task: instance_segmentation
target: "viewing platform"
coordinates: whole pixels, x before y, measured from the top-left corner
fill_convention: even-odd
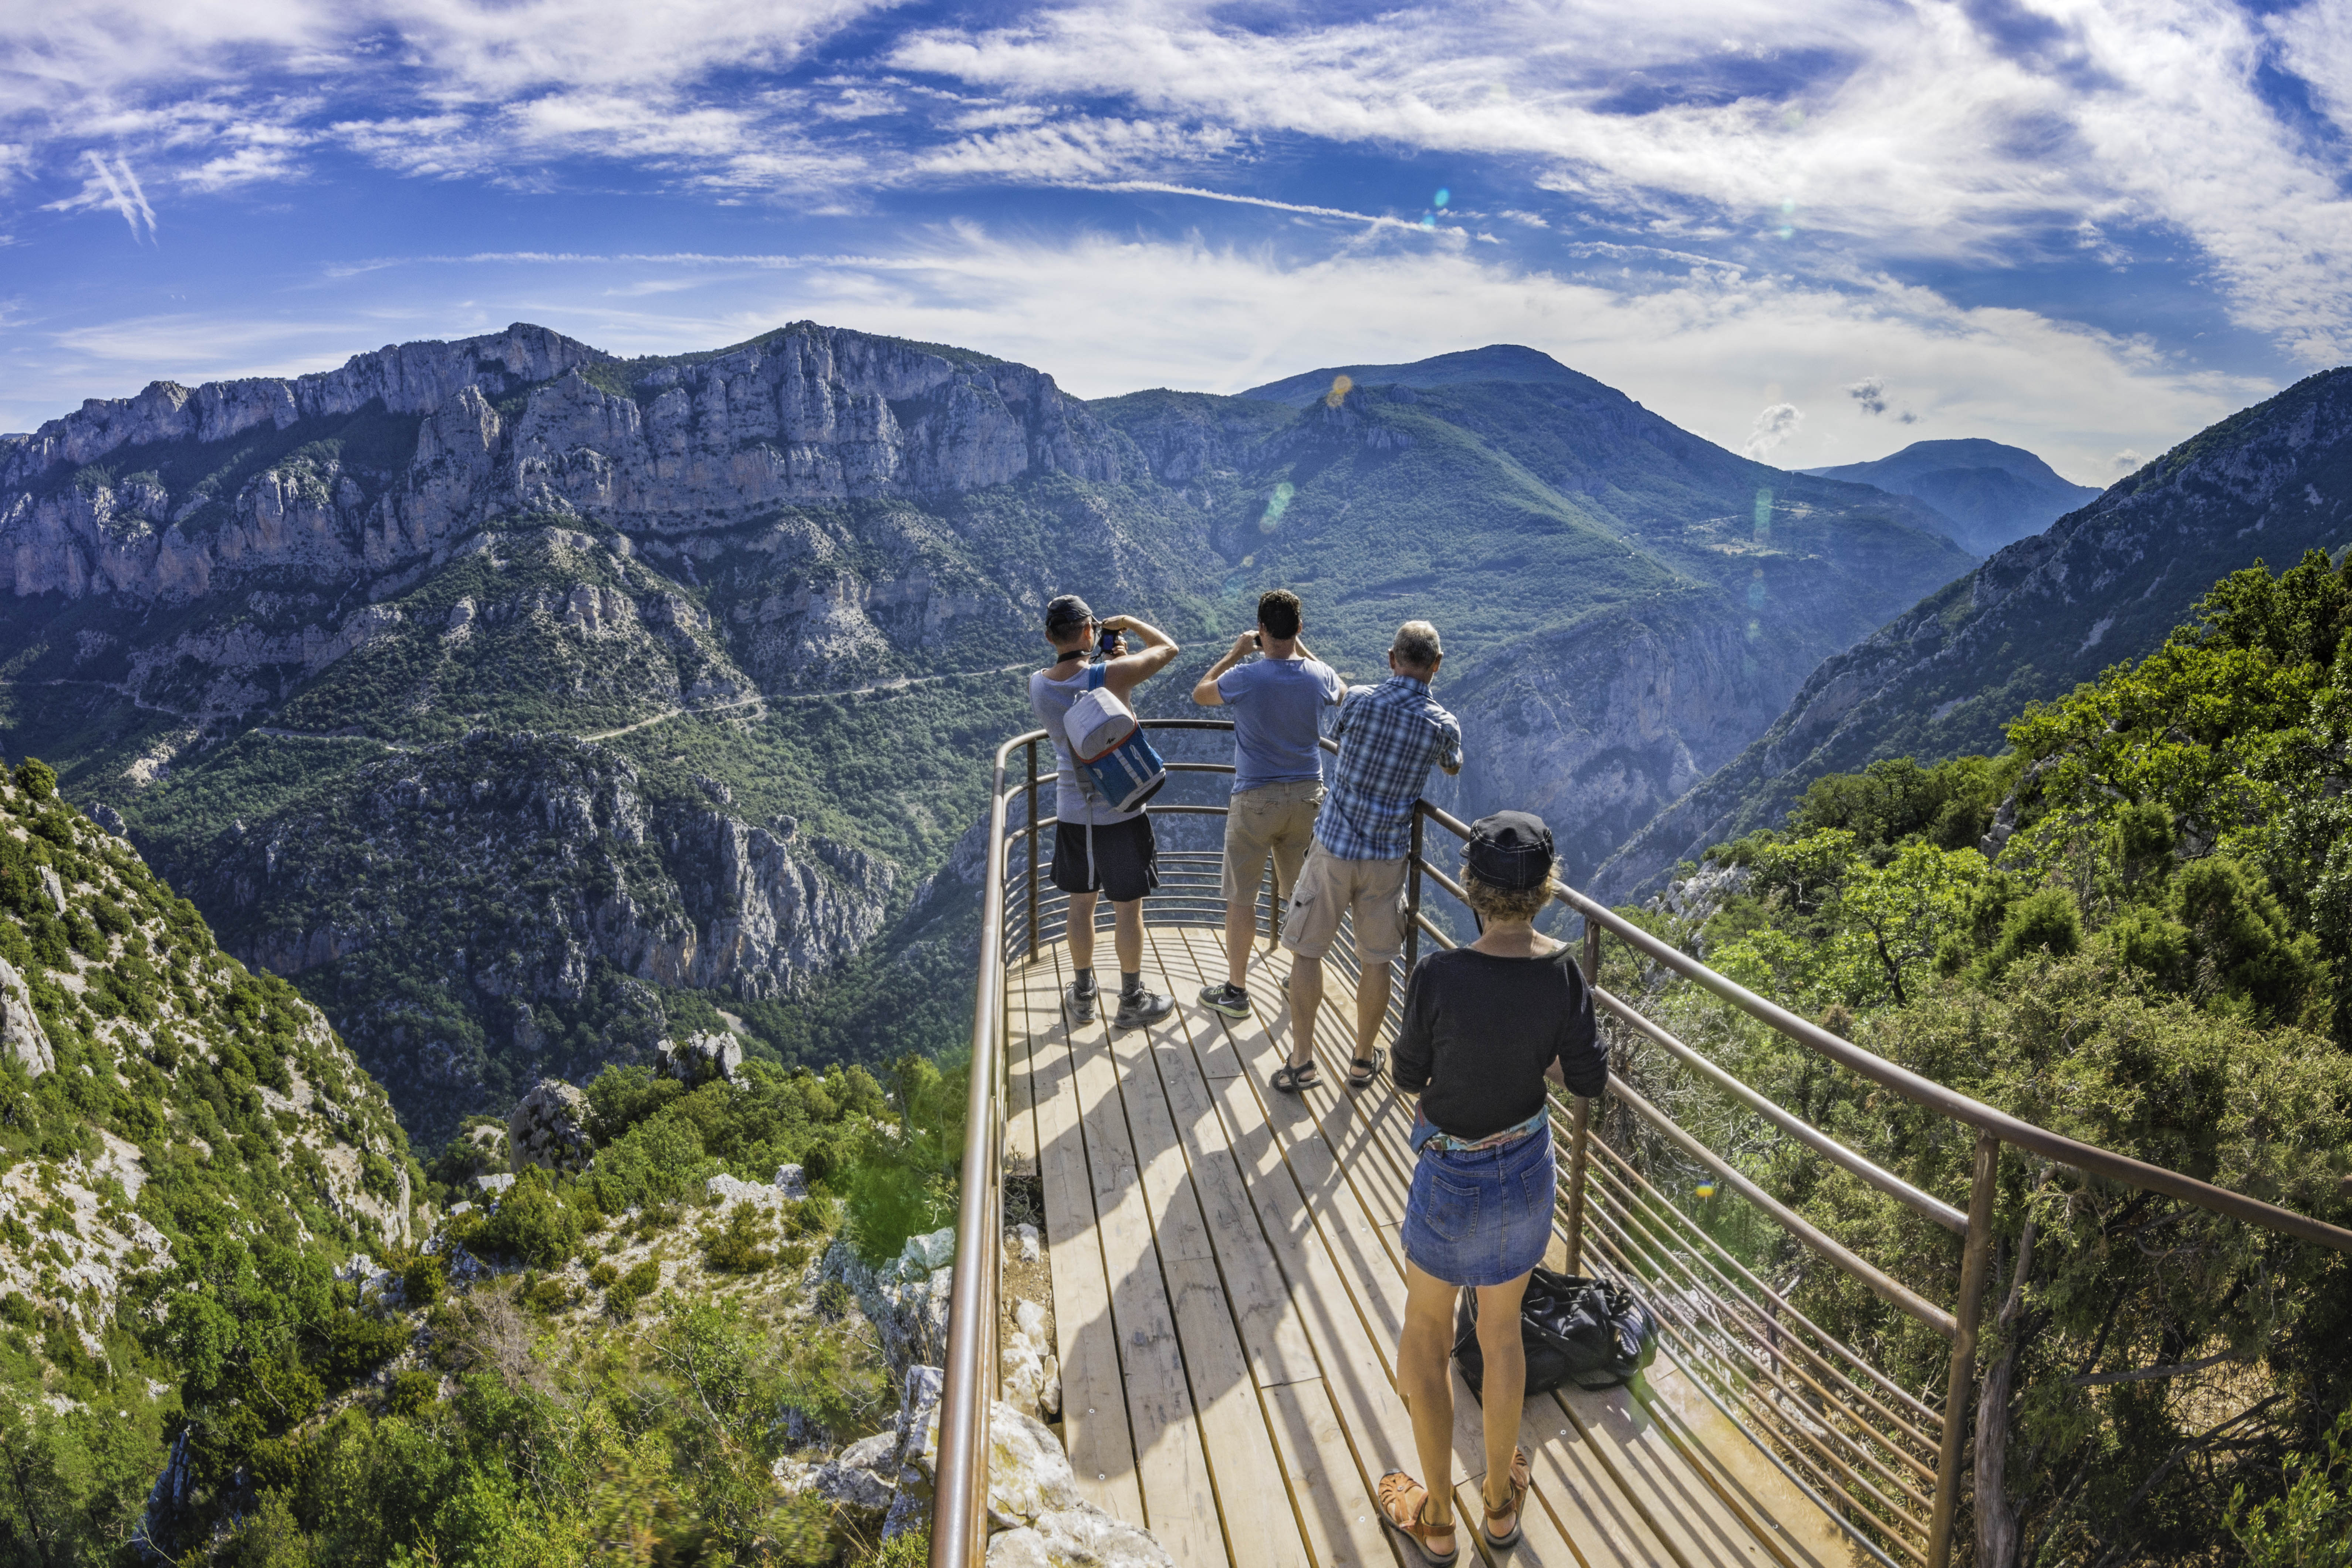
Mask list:
[[[1182,759],[1184,736],[1160,735],[1175,776],[1150,811],[1160,826],[1161,889],[1146,901],[1144,979],[1179,1002],[1157,1026],[1116,1030],[1111,989],[1089,1023],[1069,1016],[1066,900],[1046,880],[1053,756],[1037,731],[999,749],[992,788],[931,1554],[932,1568],[977,1568],[988,1550],[986,1414],[998,1391],[1005,1180],[1034,1178],[1040,1192],[1061,1386],[1060,1435],[1087,1500],[1151,1532],[1181,1568],[1423,1568],[1419,1552],[1382,1527],[1373,1500],[1384,1471],[1420,1469],[1394,1368],[1406,1291],[1400,1229],[1412,1167],[1411,1105],[1382,1073],[1367,1090],[1347,1089],[1357,974],[1350,930],[1329,953],[1314,1048],[1322,1085],[1296,1097],[1270,1087],[1289,1046],[1279,907],[1265,887],[1248,975],[1252,1016],[1235,1022],[1199,1005],[1198,991],[1225,975],[1219,849],[1226,763]],[[1557,897],[1582,924],[1582,962],[1613,1061],[1604,1098],[1552,1100],[1559,1166],[1550,1267],[1614,1279],[1639,1297],[1659,1324],[1656,1361],[1626,1386],[1529,1395],[1519,1431],[1534,1473],[1521,1545],[1502,1555],[1525,1568],[1736,1564],[1948,1568],[1961,1512],[1969,1425],[1945,1414],[1972,1409],[2000,1164],[2006,1150],[2322,1247],[2352,1251],[2349,1231],[2035,1126],[1909,1071],[1750,993],[1571,889]],[[1841,1071],[1934,1112],[1973,1153],[1967,1194],[1925,1193],[1761,1094],[1600,984],[1603,940],[1706,991]],[[1930,1281],[1900,1280],[1753,1181],[1742,1163],[1766,1146],[1831,1163],[1900,1207],[1940,1267]],[[1858,1289],[1867,1344],[1927,1331],[1949,1366],[1909,1388],[1800,1309],[1794,1282],[1827,1268]],[[1417,951],[1455,941],[1423,900],[1461,899],[1451,874],[1466,826],[1423,801],[1408,864],[1408,971]],[[1484,1461],[1479,1405],[1455,1372],[1453,1476],[1465,1566],[1476,1560]],[[1721,1110],[1707,1124],[1741,1129],[1738,1160],[1712,1147],[1642,1092],[1671,1081]],[[1694,1216],[1690,1196],[1718,1189],[1739,1203],[1744,1226],[1719,1235]],[[1154,731],[1229,731],[1223,720],[1147,721]],[[1113,969],[1108,905],[1097,909],[1097,970]],[[1392,985],[1386,1032],[1392,1038],[1404,988]]]
[[[1147,927],[1146,983],[1164,974],[1181,1006],[1157,1027],[1120,1032],[1068,1020],[1061,996],[1071,977],[1065,943],[1055,942],[1009,975],[1008,1150],[1019,1170],[1034,1151],[1042,1183],[1063,1383],[1064,1437],[1082,1489],[1106,1511],[1148,1527],[1183,1568],[1353,1568],[1398,1560],[1370,1503],[1382,1472],[1419,1468],[1393,1366],[1406,1290],[1399,1229],[1411,1168],[1411,1104],[1381,1079],[1359,1094],[1341,1082],[1352,1047],[1353,993],[1335,963],[1315,1047],[1324,1087],[1294,1098],[1267,1087],[1286,1049],[1286,952],[1251,965],[1252,1020],[1236,1024],[1193,1003],[1193,993],[1226,973],[1222,929],[1184,923]],[[1640,1388],[1534,1395],[1521,1425],[1536,1480],[1516,1562],[1538,1568],[1731,1563],[1844,1564],[1852,1554],[1835,1523],[1778,1473],[1662,1357]],[[1479,1406],[1455,1373],[1456,1509],[1475,1521],[1483,1468]],[[1548,1261],[1565,1266],[1564,1237]]]

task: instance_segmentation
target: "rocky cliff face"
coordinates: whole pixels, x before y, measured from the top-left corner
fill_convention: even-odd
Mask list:
[[[1654,888],[1676,862],[1757,826],[1775,824],[1813,778],[1899,754],[1931,761],[2003,746],[2002,726],[2030,701],[2055,698],[2109,666],[2146,657],[2220,577],[2261,560],[2283,568],[2311,549],[2336,551],[2352,542],[2352,369],[2321,374],[2198,435],[2038,536],[2018,542],[1853,647],[1822,662],[1769,729],[1729,763],[1643,828],[1602,869],[1598,895],[1618,900]]]
[[[183,386],[158,382],[133,399],[89,403],[17,445],[0,471],[0,582],[18,595],[110,593],[138,599],[184,600],[211,593],[216,574],[286,567],[323,580],[383,572],[433,552],[502,512],[576,518],[656,531],[695,531],[783,509],[954,494],[1051,471],[1115,484],[1133,453],[1042,373],[997,362],[952,360],[908,343],[801,323],[733,350],[679,362],[622,362],[544,330],[519,325],[496,337],[385,348],[323,375]],[[256,432],[302,444],[230,494],[206,458]],[[389,421],[393,444],[370,461],[342,453],[339,435],[355,421]],[[400,452],[395,437],[412,429],[413,449]]]
[[[777,816],[749,824],[732,810],[732,790],[710,779],[689,799],[649,798],[629,757],[577,738],[503,732],[404,752],[360,767],[330,795],[268,817],[236,822],[199,857],[191,893],[218,913],[224,942],[252,964],[307,978],[352,1023],[367,1063],[430,1128],[521,1090],[540,1075],[585,1080],[608,1062],[650,1061],[665,1026],[660,988],[720,991],[749,1000],[799,994],[837,958],[862,948],[880,928],[898,876],[892,863]],[[420,1005],[403,979],[418,972],[438,977],[443,1005]]]

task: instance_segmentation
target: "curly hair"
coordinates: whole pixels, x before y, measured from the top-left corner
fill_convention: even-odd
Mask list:
[[[1505,889],[1481,879],[1466,864],[1462,870],[1461,881],[1470,905],[1483,923],[1530,921],[1538,914],[1559,887],[1555,871],[1548,871],[1543,882],[1526,889]]]

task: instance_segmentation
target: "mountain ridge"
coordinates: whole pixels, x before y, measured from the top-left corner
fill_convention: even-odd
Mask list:
[[[2164,640],[2212,584],[2231,571],[2276,555],[2287,565],[2308,549],[2340,550],[2352,536],[2352,366],[2320,373],[2189,437],[2038,535],[2015,542],[1812,672],[1785,711],[1740,755],[1643,827],[1595,875],[1596,895],[1616,901],[1650,890],[1675,863],[1780,817],[1812,778],[1902,754],[1927,763],[2004,746],[2003,723],[2034,701],[2053,700],[2113,664],[2146,656]]]
[[[1869,484],[1922,500],[1950,521],[1949,535],[1964,548],[1982,556],[2029,534],[2038,532],[2062,516],[2095,500],[2102,491],[2066,480],[2031,451],[1979,437],[1917,441],[1887,457],[1868,462],[1801,469],[1813,476]]]
[[[365,355],[317,378],[149,391],[44,424],[0,510],[0,742],[56,760],[77,796],[112,811],[247,961],[280,968],[322,1005],[430,1142],[554,1070],[580,1079],[732,1014],[759,1049],[883,1058],[954,1037],[955,945],[972,908],[947,870],[985,795],[979,760],[1029,721],[1015,668],[1034,657],[1043,603],[1069,586],[1196,645],[1144,710],[1187,712],[1186,685],[1274,584],[1301,592],[1318,651],[1369,675],[1399,620],[1437,618],[1450,648],[1444,699],[1492,742],[1445,797],[1473,813],[1539,791],[1562,813],[1564,854],[1584,868],[1770,720],[1818,660],[1970,563],[1914,500],[1774,469],[1723,450],[1531,350],[1473,351],[1401,381],[1287,404],[1164,391],[1082,402],[1041,371],[981,354],[800,321],[713,352],[625,360],[535,328]]]

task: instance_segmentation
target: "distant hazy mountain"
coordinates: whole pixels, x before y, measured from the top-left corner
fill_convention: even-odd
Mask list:
[[[1623,404],[1632,402],[1616,390],[1561,364],[1545,353],[1522,345],[1499,344],[1444,354],[1404,364],[1337,366],[1303,373],[1246,390],[1240,396],[1304,407],[1328,395],[1338,376],[1344,374],[1356,385],[1400,385],[1417,389],[1476,383],[1548,384],[1601,395]]]
[[[1866,484],[1923,500],[1950,522],[1949,536],[1969,552],[1983,557],[2014,541],[2042,531],[2060,517],[2095,500],[2101,491],[2065,480],[2032,452],[1981,438],[1919,441],[1876,461],[1805,469],[1809,474]]]
[[[2003,748],[2003,725],[2032,700],[2054,699],[2113,665],[2141,659],[2157,647],[2219,578],[2260,561],[2283,570],[2312,547],[2334,552],[2352,543],[2352,367],[2320,374],[2206,430],[2135,473],[2044,533],[2012,544],[1858,645],[1824,661],[1769,731],[1714,776],[1643,828],[1601,869],[1601,895],[1622,900],[1653,885],[1679,860],[1759,826],[1776,826],[1811,781],[1827,773],[1854,771],[1879,758],[1909,755],[1924,762]]]
[[[289,976],[323,1008],[428,1142],[473,1111],[502,1111],[541,1074],[585,1081],[603,1062],[648,1060],[663,1035],[719,1026],[714,1000],[790,1060],[932,1049],[968,1026],[969,901],[935,896],[980,857],[953,852],[980,809],[994,744],[1030,723],[1018,668],[1041,657],[1041,607],[1058,590],[1159,622],[1188,647],[1146,710],[1190,714],[1189,686],[1276,584],[1306,595],[1312,646],[1369,679],[1400,619],[1435,618],[1449,649],[1439,691],[1471,732],[1470,764],[1444,798],[1472,813],[1507,803],[1547,811],[1579,875],[1763,731],[1817,664],[1971,564],[1924,504],[1877,489],[1780,472],[1713,446],[1533,351],[1503,346],[1402,367],[1360,367],[1337,402],[1326,370],[1285,401],[1154,392],[1084,403],[1040,372],[969,352],[802,322],[713,352],[626,361],[538,328],[366,353],[331,374],[148,390],[82,408],[0,447],[0,749],[56,763],[73,799],[110,806],[242,958]]]

